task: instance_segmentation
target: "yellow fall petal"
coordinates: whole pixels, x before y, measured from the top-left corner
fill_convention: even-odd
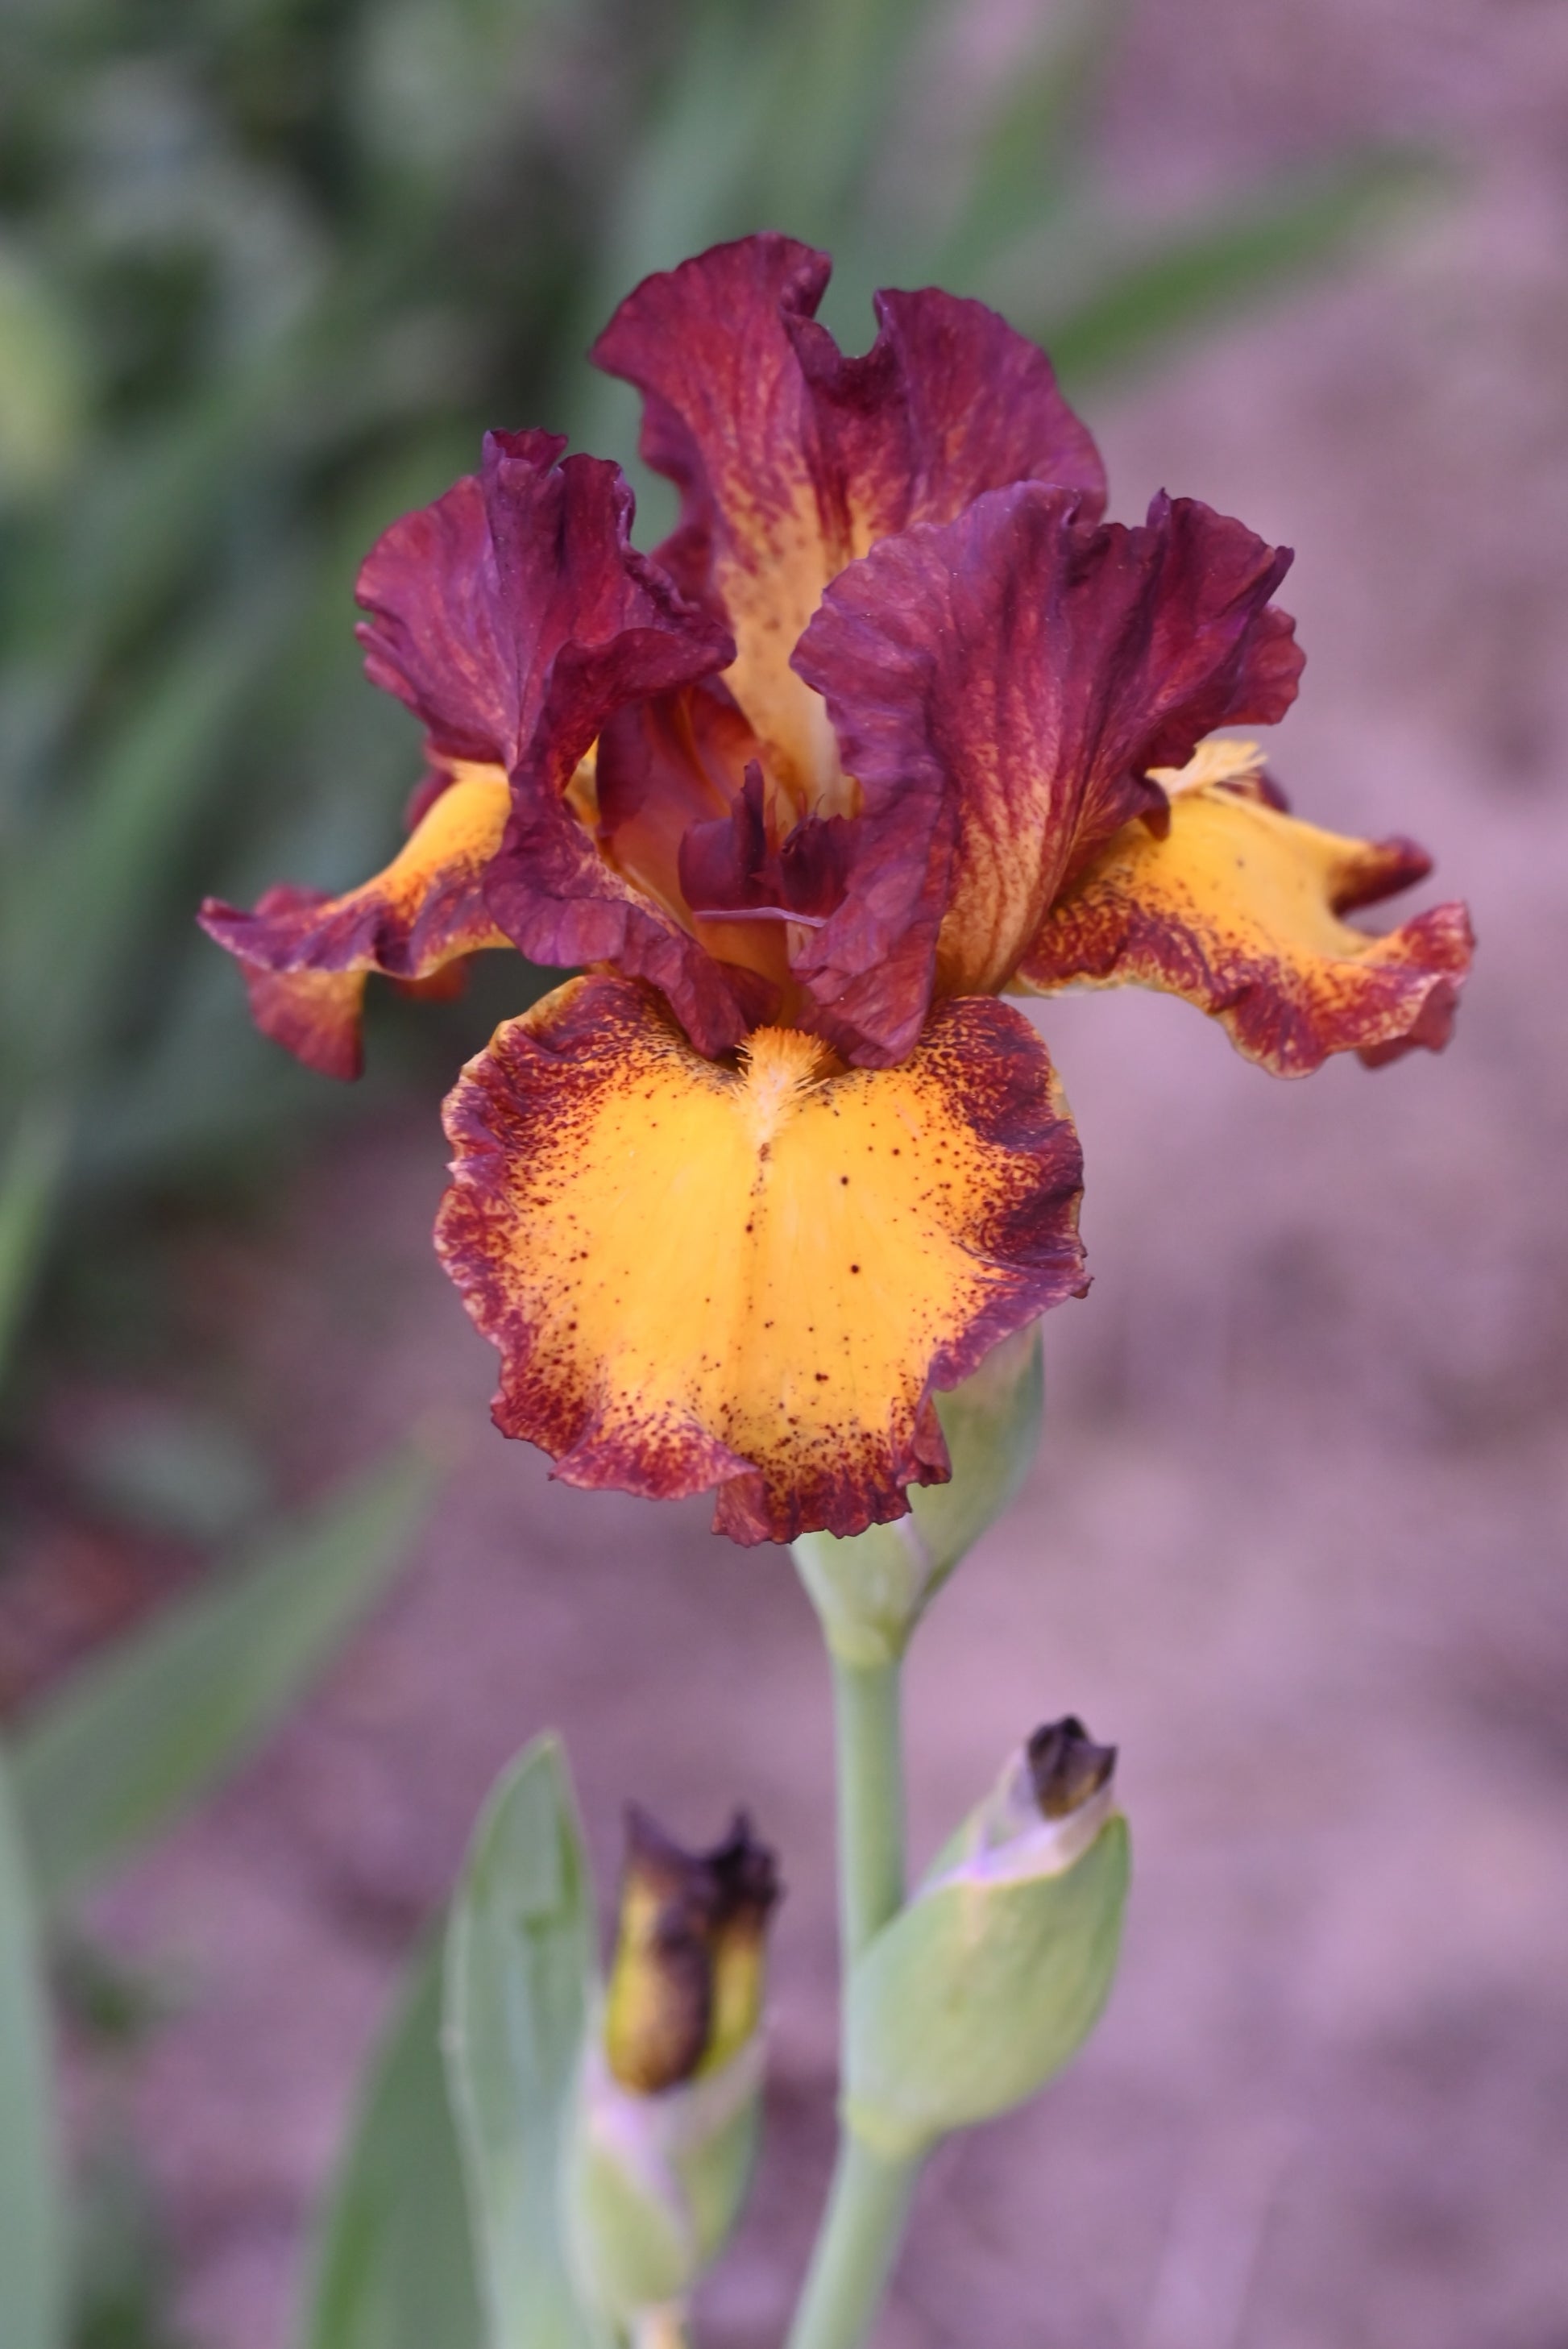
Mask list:
[[[1187,769],[1157,772],[1171,796],[1169,832],[1160,838],[1140,819],[1120,829],[1055,904],[1017,975],[1026,992],[1134,983],[1181,995],[1220,1020],[1242,1053],[1283,1076],[1307,1074],[1335,1051],[1356,1050],[1373,1061],[1446,1041],[1472,946],[1463,906],[1439,905],[1381,936],[1353,926],[1341,916],[1424,877],[1429,860],[1408,840],[1369,843],[1321,830],[1284,813],[1264,797],[1256,746],[1217,740],[1203,745]]]
[[[1080,1157],[1043,1047],[1019,1014],[986,999],[944,1006],[907,1062],[889,1071],[841,1071],[814,1040],[793,1030],[758,1030],[738,1070],[699,1058],[647,991],[616,978],[576,979],[501,1030],[466,1071],[447,1106],[456,1178],[438,1224],[438,1247],[474,1319],[504,1358],[497,1424],[549,1450],[567,1481],[666,1497],[720,1486],[716,1526],[743,1540],[789,1539],[807,1528],[846,1533],[905,1512],[904,1486],[944,1477],[948,1464],[929,1393],[965,1378],[995,1342],[1083,1284],[1076,1223]]]

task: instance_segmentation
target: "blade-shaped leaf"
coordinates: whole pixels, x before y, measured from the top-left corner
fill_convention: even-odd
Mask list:
[[[473,2271],[470,2230],[440,2048],[443,1941],[435,1934],[416,1959],[395,2015],[374,2056],[324,2220],[300,2341],[303,2349],[483,2349],[483,2328]]]
[[[0,1166],[0,1377],[4,1372],[46,1252],[56,1195],[67,1156],[67,1120],[57,1105],[42,1102],[21,1115]]]
[[[1134,366],[1156,350],[1243,306],[1292,289],[1299,279],[1336,257],[1383,216],[1398,200],[1433,185],[1435,174],[1429,159],[1405,152],[1377,151],[1352,159],[1335,171],[1233,200],[1152,252],[1111,272],[1099,291],[1038,328],[1062,376],[1070,385]]]
[[[1085,150],[1098,123],[1098,97],[1123,29],[1128,0],[1073,0],[1042,17],[1033,42],[999,81],[974,145],[954,218],[941,239],[934,279],[964,291],[974,274],[1055,212],[1082,172]]]
[[[476,1830],[452,1915],[446,1965],[446,2044],[452,2103],[464,2158],[490,2349],[608,2349],[604,2334],[582,2309],[572,2286],[563,2246],[558,2192],[562,2147],[584,2023],[594,1938],[587,1868],[563,1758],[553,1737],[536,1740],[498,1781]]]
[[[79,327],[58,286],[14,245],[0,243],[0,498],[53,486],[77,450],[86,421],[88,366]]]
[[[5,1764],[0,1760],[0,2339],[7,2349],[60,2349],[63,2308],[62,2236],[52,2113],[52,2066],[34,1904],[22,1832]]]
[[[775,222],[809,240],[843,246],[863,224],[864,194],[902,86],[904,69],[932,13],[927,0],[797,0],[779,13],[771,76],[774,101],[766,119],[756,193],[759,221]]]
[[[432,1495],[438,1470],[428,1452],[413,1444],[337,1493],[254,1557],[90,1664],[25,1721],[15,1756],[17,1799],[42,1899],[57,1903],[120,1861],[211,1790],[260,1744],[373,1605],[403,1559]]]
[[[229,609],[192,628],[101,750],[82,794],[32,852],[26,876],[18,876],[8,905],[7,971],[17,1003],[26,1009],[27,1023],[15,1048],[50,1061],[68,1061],[92,1047],[119,1004],[116,975],[134,966],[136,941],[165,915],[160,892],[165,868],[211,793],[221,742],[263,658],[283,607],[281,595],[270,610],[251,609],[241,626]],[[39,971],[52,975],[46,996],[36,988]],[[73,951],[62,958],[58,942],[68,936]]]
[[[187,2338],[176,2328],[177,2262],[145,2150],[137,2141],[128,2115],[107,2116],[89,2135],[73,2180],[69,2262],[71,2349],[183,2349]]]

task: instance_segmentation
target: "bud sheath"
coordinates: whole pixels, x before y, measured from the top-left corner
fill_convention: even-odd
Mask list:
[[[857,1667],[872,1668],[898,1661],[919,1619],[955,1567],[1015,1496],[1035,1453],[1040,1424],[1044,1384],[1038,1324],[1000,1342],[968,1381],[934,1400],[953,1468],[948,1482],[908,1487],[909,1515],[844,1539],[822,1532],[802,1536],[792,1546],[797,1566],[837,1658]]]
[[[852,2130],[890,2160],[915,2158],[946,2132],[993,2116],[1032,2095],[1068,2061],[1092,2028],[1109,1992],[1116,1961],[1129,1869],[1127,1826],[1114,1806],[1113,1749],[1096,1746],[1071,1717],[1041,1729],[1012,1760],[992,1795],[970,1816],[898,1916],[872,1940],[851,1977],[847,2020],[846,2116]]]
[[[618,2327],[642,2329],[677,2308],[728,2235],[743,2200],[754,2158],[763,2071],[762,2012],[767,1922],[779,1891],[772,1854],[754,1839],[742,1816],[724,1841],[706,1854],[687,1853],[641,1810],[632,1806],[615,1952],[599,2033],[592,2034],[581,2082],[566,2189],[573,2263],[583,2296]]]

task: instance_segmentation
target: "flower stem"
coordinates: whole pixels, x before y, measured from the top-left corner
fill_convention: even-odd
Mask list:
[[[841,1940],[844,1980],[865,1945],[902,1904],[903,1894],[904,1836],[899,1662],[861,1664],[847,1662],[831,1651],[837,1757]]]
[[[843,2009],[847,2012],[850,1972],[869,1941],[898,1909],[903,1898],[904,1832],[899,1661],[851,1662],[830,1647],[834,1696],[838,1796],[840,1911]],[[902,2237],[919,2164],[887,2160],[843,2125],[829,2205],[786,2349],[860,2349],[875,2317]]]
[[[861,2349],[873,2323],[898,2251],[920,2167],[918,2159],[889,2160],[848,2128],[843,2130],[828,2212],[785,2349]]]

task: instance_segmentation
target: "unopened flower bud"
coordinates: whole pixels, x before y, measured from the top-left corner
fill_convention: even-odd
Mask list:
[[[706,1854],[687,1853],[638,1807],[631,1806],[616,1946],[600,2031],[592,2035],[583,2065],[567,2192],[573,2260],[583,2297],[618,2326],[680,2302],[727,2240],[743,2200],[754,2158],[763,2068],[762,2018],[767,1922],[779,1891],[774,1858],[738,1815],[727,1838]]]
[[[1038,1323],[997,1344],[969,1380],[934,1399],[953,1468],[948,1483],[907,1487],[910,1514],[847,1539],[821,1532],[802,1536],[792,1546],[797,1566],[822,1620],[828,1640],[843,1661],[864,1666],[893,1662],[902,1654],[916,1622],[959,1561],[1013,1500],[1033,1457],[1039,1433],[1044,1386]]]
[[[627,1857],[623,1882],[617,1944],[607,1997],[603,2050],[611,2071],[624,2085],[644,2094],[655,2094],[723,2064],[756,2030],[761,2011],[767,1920],[779,1892],[773,1855],[752,1837],[745,1816],[738,1815],[727,1837],[706,1855],[690,1854],[666,1836],[648,1814],[634,1804],[627,1812]]]
[[[1070,2059],[1098,2018],[1114,1974],[1129,1868],[1128,1829],[1113,1801],[1115,1749],[1095,1744],[1071,1716],[1040,1729],[1011,1759],[992,1794],[970,1815],[900,1913],[873,1940],[854,1970],[850,1991],[845,2110],[851,2127],[884,2154],[901,2159],[924,2151],[940,2135],[999,2114],[1035,2093]]]

